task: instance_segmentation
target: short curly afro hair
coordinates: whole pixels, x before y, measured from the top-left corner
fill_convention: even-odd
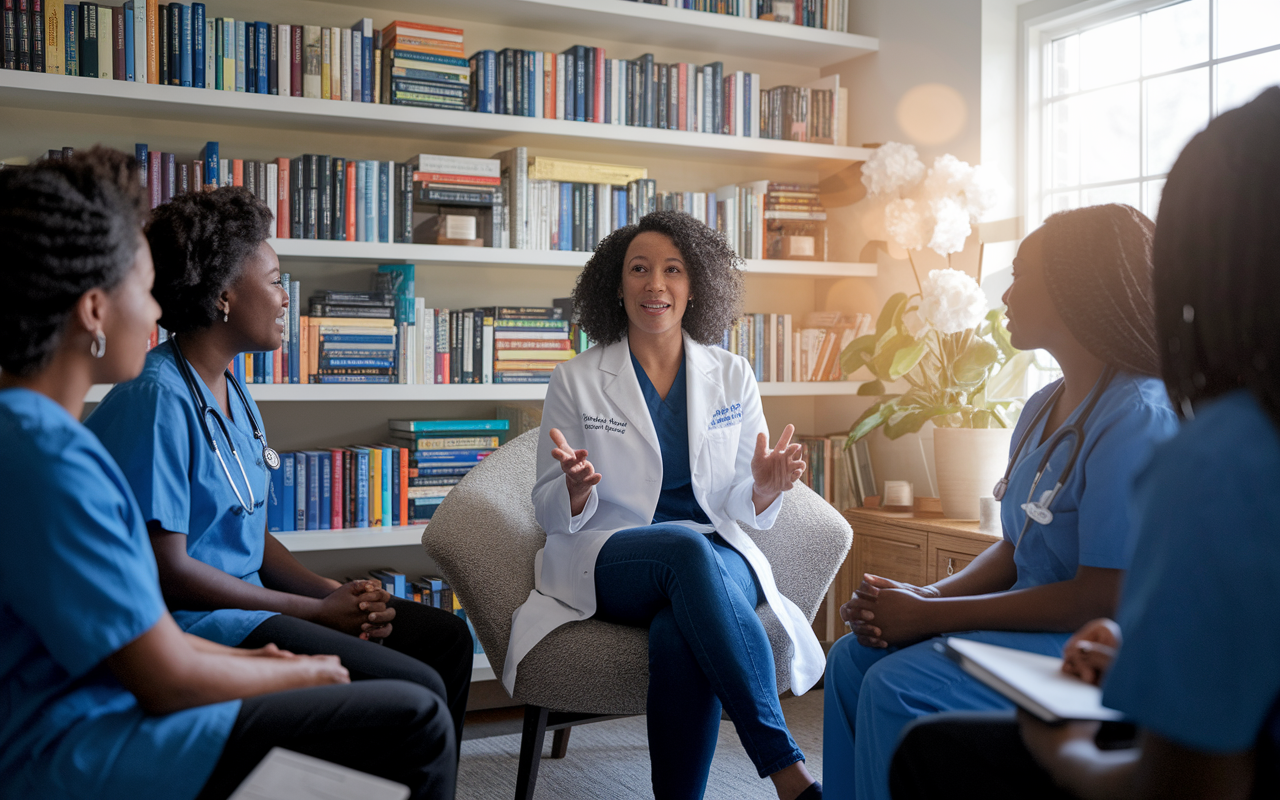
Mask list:
[[[4,241],[4,258],[0,260],[0,370],[24,377],[40,372],[58,347],[68,318],[81,296],[92,288],[112,289],[127,275],[142,244],[141,232],[148,208],[134,157],[109,148],[95,147],[64,160],[46,160],[30,167],[0,169],[0,241]]]
[[[222,292],[237,279],[245,262],[269,236],[273,215],[269,208],[244,187],[221,187],[211,191],[184,194],[155,209],[146,231],[155,266],[156,277],[152,293],[163,310],[159,324],[172,333],[186,333],[211,326],[217,317],[217,301]]]
[[[697,342],[710,345],[722,342],[724,332],[741,313],[743,293],[743,275],[739,266],[741,259],[729,246],[723,236],[688,214],[674,211],[655,211],[641,218],[638,223],[618,229],[602,240],[578,277],[573,294],[574,306],[579,325],[591,340],[599,344],[610,344],[621,340],[628,330],[629,319],[618,299],[626,253],[633,239],[643,232],[658,232],[670,238],[683,257],[690,280],[690,298],[696,298],[697,313],[685,312],[681,327]]]

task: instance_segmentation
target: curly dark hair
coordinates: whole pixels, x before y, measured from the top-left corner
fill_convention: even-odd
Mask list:
[[[269,236],[273,215],[269,208],[244,187],[221,187],[212,191],[183,194],[156,208],[146,231],[155,265],[156,277],[152,292],[162,309],[161,326],[174,333],[185,333],[211,326],[217,317],[217,298],[239,275],[243,264]]]
[[[655,211],[641,218],[638,223],[618,229],[602,240],[578,277],[573,294],[575,312],[581,327],[593,342],[607,344],[619,341],[628,330],[628,315],[618,301],[625,255],[633,239],[642,232],[658,232],[670,238],[683,257],[691,285],[690,298],[696,298],[696,314],[687,309],[681,326],[694,340],[706,345],[722,342],[724,332],[741,313],[743,285],[740,257],[730,248],[723,236],[688,214],[674,211]]]
[[[20,376],[33,375],[45,366],[57,347],[74,306],[84,293],[95,288],[110,290],[126,276],[142,243],[141,234],[148,207],[134,156],[99,146],[61,160],[46,160],[32,166],[0,170],[0,241],[4,242],[5,256],[0,262],[0,370]]]

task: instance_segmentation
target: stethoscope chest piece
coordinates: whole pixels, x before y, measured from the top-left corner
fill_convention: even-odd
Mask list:
[[[264,446],[262,455],[265,463],[269,469],[274,470],[279,469],[281,462],[278,453],[272,448],[268,446]]]

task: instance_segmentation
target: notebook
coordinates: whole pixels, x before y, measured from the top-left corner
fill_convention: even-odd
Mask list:
[[[1055,723],[1070,720],[1110,721],[1123,719],[1122,713],[1101,705],[1101,689],[1061,672],[1062,659],[955,637],[947,637],[944,652],[967,673],[1044,722]]]
[[[315,758],[276,747],[269,752],[231,796],[230,800],[350,800],[355,797],[364,800],[406,800],[411,793],[408,787]]]

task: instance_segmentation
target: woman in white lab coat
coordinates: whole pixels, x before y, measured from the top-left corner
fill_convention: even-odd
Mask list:
[[[761,777],[771,777],[781,800],[821,798],[780,710],[771,646],[754,607],[767,601],[794,643],[790,682],[796,694],[808,690],[823,673],[823,653],[802,612],[777,590],[769,564],[736,521],[767,530],[805,466],[788,425],[772,449],[753,371],[746,360],[715,346],[740,310],[742,280],[736,257],[718,234],[682,212],[656,212],[604,239],[578,280],[574,295],[579,322],[596,346],[558,367],[551,380],[543,413],[533,504],[548,540],[535,565],[537,588],[515,614],[504,680],[513,690],[518,662],[544,635],[565,622],[593,617],[649,629],[650,674],[648,720],[654,794],[659,798],[701,798],[705,787],[724,706]]]

